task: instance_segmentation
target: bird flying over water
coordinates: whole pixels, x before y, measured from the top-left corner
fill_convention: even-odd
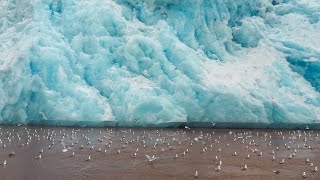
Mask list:
[[[146,154],[145,155],[148,159],[149,163],[150,163],[158,159],[159,158],[154,156],[156,155],[150,156]]]

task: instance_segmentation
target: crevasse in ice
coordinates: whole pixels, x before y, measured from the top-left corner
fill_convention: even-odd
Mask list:
[[[117,125],[140,126],[211,122],[284,123],[316,123],[320,121],[320,2],[316,0],[0,0],[0,124],[13,123],[45,123],[51,121],[61,125],[84,122],[89,125],[99,122],[113,122]]]

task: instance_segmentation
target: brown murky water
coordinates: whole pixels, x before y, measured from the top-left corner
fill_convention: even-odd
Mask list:
[[[0,128],[0,165],[6,160],[7,164],[0,166],[0,179],[32,179],[146,179],[247,179],[303,179],[302,173],[306,171],[307,179],[320,179],[320,172],[313,172],[314,166],[320,166],[320,131],[285,131],[263,130],[197,129],[162,129],[86,128],[38,127],[5,127]],[[144,154],[155,155],[158,159],[150,163]],[[215,171],[217,164],[216,155],[222,162],[221,171]],[[245,163],[249,166],[247,170],[240,170]],[[274,150],[276,159],[272,160],[272,150]],[[279,170],[280,174],[275,174],[272,170]],[[86,161],[87,157],[91,155],[91,161]],[[8,156],[13,150],[16,155]],[[292,159],[287,158],[296,152]],[[304,162],[308,157],[311,163]],[[285,164],[279,163],[284,158]],[[198,177],[193,176],[198,170]],[[40,153],[42,158],[36,159]],[[262,151],[262,156],[257,155]],[[246,158],[249,153],[251,158]],[[237,156],[232,155],[236,152]],[[73,151],[75,155],[71,156]],[[83,145],[83,149],[79,148]],[[43,149],[43,153],[39,152]]]

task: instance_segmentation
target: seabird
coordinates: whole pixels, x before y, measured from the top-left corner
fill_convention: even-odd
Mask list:
[[[217,123],[212,122],[212,126],[213,128],[216,124]]]
[[[222,165],[222,161],[221,160],[216,163],[218,165]]]
[[[173,158],[178,159],[179,158],[178,154],[175,154],[175,157]]]
[[[42,157],[42,155],[40,153],[39,155],[34,158],[37,159],[41,159]]]
[[[313,169],[310,170],[313,172],[318,172],[318,169],[316,165]]]
[[[219,164],[216,169],[215,167],[215,171],[221,171],[221,166]]]
[[[272,150],[271,154],[275,154],[274,150]]]
[[[197,177],[199,176],[198,171],[195,171],[194,177],[198,178]]]
[[[305,163],[310,163],[310,161],[308,157],[305,161]]]
[[[75,152],[71,152],[73,153],[69,156],[72,157],[75,155]]]
[[[215,156],[215,160],[218,161],[219,160],[218,156]]]
[[[9,157],[11,157],[15,155],[15,152],[13,150],[10,154],[9,152]]]
[[[156,155],[153,155],[152,157],[146,154],[145,155],[148,159],[149,163],[150,163],[158,159],[159,158],[154,156]]]
[[[7,160],[3,160],[5,161],[0,165],[6,166],[7,164]]]
[[[88,156],[88,158],[84,160],[86,161],[90,161],[91,160],[91,156]]]
[[[282,164],[286,163],[285,162],[284,158],[278,163]]]
[[[245,164],[242,168],[241,166],[241,170],[247,170],[247,164]]]
[[[276,174],[279,174],[281,172],[278,170],[274,170],[272,171]]]
[[[306,172],[303,172],[302,177],[305,178],[306,178]]]

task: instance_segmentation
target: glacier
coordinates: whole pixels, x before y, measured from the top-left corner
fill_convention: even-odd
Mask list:
[[[311,124],[315,127],[320,124],[320,0],[315,0],[0,0],[0,124],[98,125],[157,127],[205,124],[220,123],[225,127],[234,127],[243,124],[249,125],[270,124]]]

